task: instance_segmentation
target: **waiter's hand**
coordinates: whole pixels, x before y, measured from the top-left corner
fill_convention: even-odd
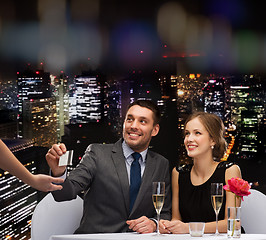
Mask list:
[[[48,192],[52,191],[61,190],[62,188],[62,186],[56,184],[62,184],[64,181],[65,180],[60,178],[56,178],[46,175],[42,174],[38,174],[36,175],[32,175],[31,181],[29,184],[34,188],[40,190],[38,191]]]
[[[66,146],[62,143],[58,144],[54,144],[48,151],[46,155],[46,160],[48,164],[52,171],[52,173],[54,177],[58,177],[63,175],[66,169],[66,166],[58,166],[60,156],[61,157],[67,151]]]
[[[143,217],[137,218],[139,219],[129,220],[125,222],[129,225],[129,229],[133,230],[134,231],[140,233],[151,233],[155,231],[156,230],[156,226],[155,222],[149,219],[145,216],[141,216]]]

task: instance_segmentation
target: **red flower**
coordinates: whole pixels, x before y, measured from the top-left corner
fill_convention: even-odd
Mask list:
[[[248,190],[252,187],[248,184],[248,182],[242,179],[238,178],[232,178],[228,180],[228,185],[225,185],[224,188],[227,191],[229,191],[233,193],[238,197],[242,197],[241,198],[243,201],[243,196],[247,196],[252,193]]]

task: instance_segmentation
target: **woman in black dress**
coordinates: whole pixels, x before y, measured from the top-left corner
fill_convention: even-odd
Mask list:
[[[190,115],[185,124],[185,133],[184,144],[186,148],[188,156],[193,159],[193,164],[173,169],[172,176],[172,221],[160,220],[160,233],[188,233],[189,229],[188,222],[205,222],[205,233],[214,233],[216,229],[215,214],[211,201],[210,189],[211,183],[216,182],[226,184],[229,178],[236,177],[241,178],[241,172],[239,167],[234,164],[226,162],[219,162],[225,152],[226,146],[226,142],[223,136],[224,132],[224,126],[222,120],[214,114],[199,112]],[[219,232],[227,232],[227,206],[234,206],[234,195],[226,191],[224,194],[223,204],[220,210],[218,220],[218,226]],[[236,205],[240,206],[241,201],[239,199]]]

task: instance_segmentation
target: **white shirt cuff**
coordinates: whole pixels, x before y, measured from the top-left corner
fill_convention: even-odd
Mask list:
[[[60,178],[65,180],[67,176],[67,170],[65,170],[64,174],[60,176],[54,178]],[[49,173],[51,177],[52,175],[54,177],[52,174],[51,168]]]

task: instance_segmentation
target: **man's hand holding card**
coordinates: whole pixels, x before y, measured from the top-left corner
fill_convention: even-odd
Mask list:
[[[70,150],[68,151],[61,156],[60,155],[58,166],[63,166],[72,165],[73,154],[73,150]]]

